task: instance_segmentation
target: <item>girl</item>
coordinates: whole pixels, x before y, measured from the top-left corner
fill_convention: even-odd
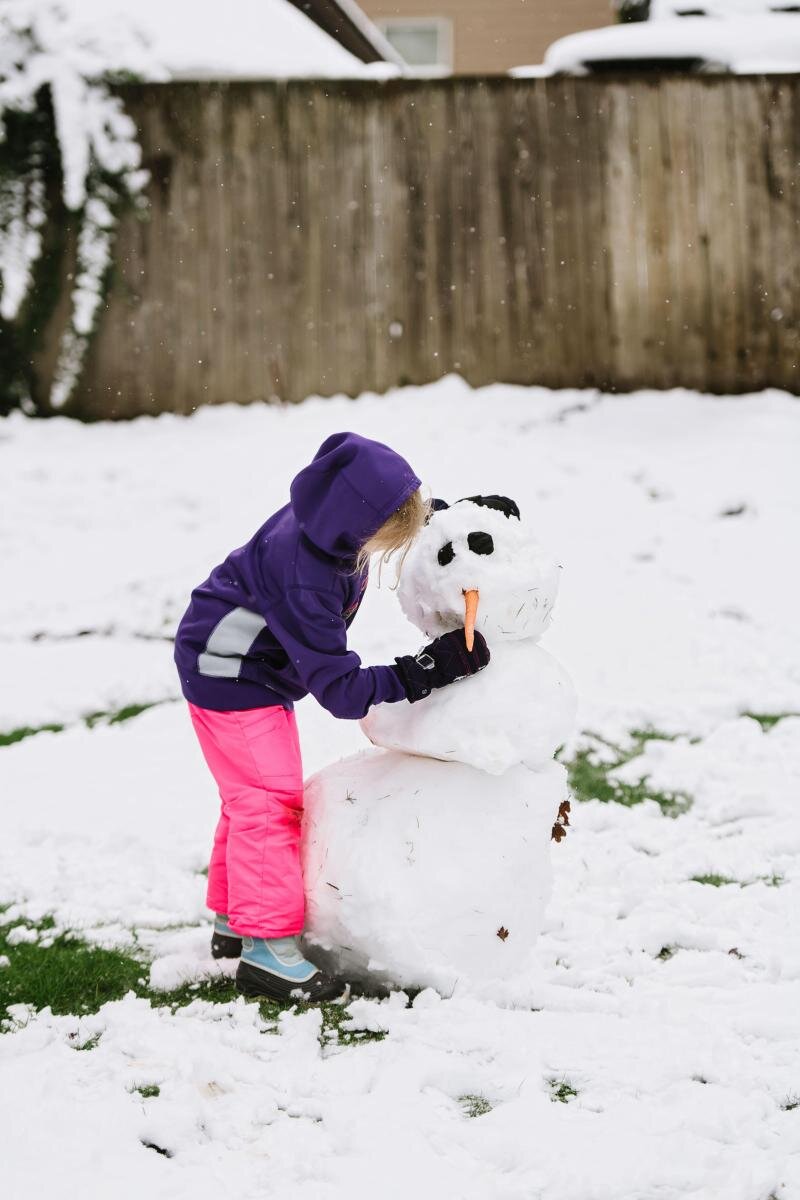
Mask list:
[[[347,647],[347,630],[358,610],[367,583],[370,555],[406,552],[430,512],[410,465],[387,446],[349,432],[331,436],[291,484],[290,503],[271,516],[247,544],[231,553],[194,592],[176,635],[175,656],[183,691],[205,759],[220,789],[221,809],[208,872],[207,904],[216,914],[212,944],[214,957],[240,957],[236,985],[246,994],[285,998],[299,991],[306,999],[322,1000],[340,995],[344,985],[306,960],[296,941],[304,926],[304,896],[299,851],[303,791],[301,758],[292,704],[310,692],[334,717],[361,719],[373,704],[406,700],[413,702],[482,668],[490,661],[487,646],[478,632],[471,652],[460,629],[438,638],[416,656],[397,657],[393,665],[362,668],[359,657]]]

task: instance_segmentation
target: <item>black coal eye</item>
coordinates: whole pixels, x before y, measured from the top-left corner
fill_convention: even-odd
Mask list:
[[[494,551],[494,545],[492,536],[484,532],[473,532],[468,535],[468,545],[470,550],[474,553],[481,555],[491,555]]]
[[[441,566],[445,566],[452,562],[455,556],[452,542],[448,542],[438,551],[438,561]]]

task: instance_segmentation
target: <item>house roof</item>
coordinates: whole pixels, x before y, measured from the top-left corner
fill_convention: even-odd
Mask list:
[[[365,63],[380,62],[384,61],[402,65],[402,61],[389,43],[354,0],[288,0],[353,55]]]
[[[62,6],[91,33],[92,26],[114,24],[122,38],[131,29],[149,49],[153,61],[172,79],[206,79],[328,77],[382,77],[399,72],[389,46],[382,55],[381,38],[353,0],[239,0],[226,0],[224,14],[217,0],[123,0],[60,0]],[[323,17],[333,24],[330,31],[322,24]],[[315,13],[305,11],[309,4],[314,7]]]

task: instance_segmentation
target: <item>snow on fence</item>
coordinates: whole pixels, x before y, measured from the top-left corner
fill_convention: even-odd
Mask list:
[[[619,389],[681,386],[732,393],[771,385],[800,392],[800,77],[673,77],[446,80],[127,85],[118,90],[139,129],[145,165],[151,172],[149,216],[123,215],[117,242],[115,276],[84,374],[67,411],[90,418],[164,411],[186,412],[203,403],[299,400],[311,393],[376,391],[457,371],[477,386],[492,380]],[[38,359],[44,376],[54,355],[45,345]],[[47,335],[57,339],[60,306]]]

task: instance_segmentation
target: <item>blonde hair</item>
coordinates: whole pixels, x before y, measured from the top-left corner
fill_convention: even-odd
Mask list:
[[[397,568],[398,579],[404,562],[414,540],[427,521],[431,510],[431,502],[423,498],[421,491],[417,489],[381,526],[361,547],[356,559],[356,572],[360,573],[368,567],[371,557],[376,554],[380,554],[380,568],[399,552],[401,556]]]

